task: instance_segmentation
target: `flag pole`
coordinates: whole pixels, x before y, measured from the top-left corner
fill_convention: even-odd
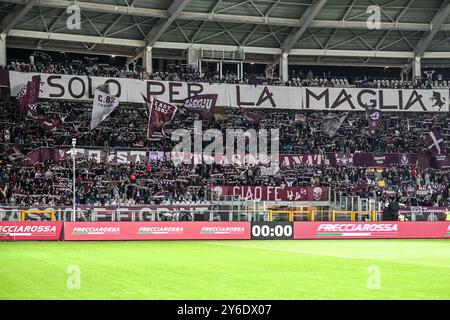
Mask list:
[[[72,150],[73,170],[72,171],[73,175],[72,174],[73,182],[72,188],[73,192],[73,208],[71,221],[75,221],[76,213],[76,176],[75,163],[76,165],[75,156],[76,155],[75,152],[76,140],[74,137],[72,140]]]

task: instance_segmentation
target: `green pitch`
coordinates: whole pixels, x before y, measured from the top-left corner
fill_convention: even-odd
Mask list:
[[[450,240],[319,240],[315,241],[192,241],[114,242],[0,242],[0,299],[450,299]],[[79,268],[80,287],[76,290],[77,282],[77,268]]]

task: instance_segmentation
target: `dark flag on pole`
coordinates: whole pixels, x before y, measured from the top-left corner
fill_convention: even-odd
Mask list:
[[[248,122],[253,124],[258,123],[264,118],[264,117],[263,113],[259,112],[253,112],[245,110],[240,106],[239,107],[239,108],[243,116]]]
[[[441,134],[440,129],[436,128],[433,128],[428,134],[425,140],[426,144],[432,155],[433,156],[441,155],[445,154],[444,140]]]
[[[381,120],[381,114],[380,110],[373,108],[375,107],[370,107],[366,105],[366,120],[367,118],[369,132],[373,133],[380,128],[382,123]]]
[[[40,87],[40,76],[33,76],[31,81],[28,81],[26,85],[20,90],[16,97],[17,101],[17,107],[20,113],[23,117],[32,116],[36,113],[35,109],[36,109],[39,97]]]
[[[39,96],[40,88],[40,76],[33,76],[31,81],[28,81],[27,83],[20,91],[17,95],[17,107],[21,115],[26,118],[30,118],[36,121],[39,125],[44,131],[52,131],[62,124],[60,119],[52,118],[39,114],[37,109],[38,105]]]
[[[211,120],[213,115],[215,105],[217,101],[218,95],[216,94],[203,94],[199,95],[196,95],[189,98],[185,99],[184,103],[184,107],[189,110],[198,113],[203,119],[207,120]]]
[[[164,126],[172,121],[178,109],[175,105],[169,104],[155,98],[151,98],[150,101],[143,96],[145,102],[148,107],[149,111],[148,131],[147,135],[147,139],[151,139],[157,134],[165,137],[164,130]]]

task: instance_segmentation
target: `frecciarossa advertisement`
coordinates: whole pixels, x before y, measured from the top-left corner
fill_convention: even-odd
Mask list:
[[[245,240],[250,238],[250,222],[66,222],[64,225],[64,239],[67,240],[184,240],[235,239]]]
[[[294,223],[294,239],[360,239],[383,238],[450,238],[450,222],[398,222],[394,221],[378,222],[349,222],[344,221],[340,222],[316,222]]]
[[[60,240],[62,230],[63,222],[45,221],[37,222],[26,221],[22,222],[4,221],[0,221],[0,240],[12,241],[35,240]]]
[[[210,222],[206,221],[190,222],[80,222],[28,221],[22,222],[0,221],[0,240],[12,241],[33,240],[117,240],[230,240],[271,239],[380,239],[385,238],[392,239],[396,238],[401,239],[450,238],[450,221],[431,222],[427,221],[405,222],[388,221],[382,222],[350,222],[346,221],[332,222],[296,222],[292,223],[284,222]]]

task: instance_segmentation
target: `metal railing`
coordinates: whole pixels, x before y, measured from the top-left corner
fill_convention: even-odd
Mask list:
[[[65,208],[62,210],[23,210],[18,208],[12,209],[2,209],[0,213],[0,221],[47,221],[51,220],[58,221],[75,221],[98,222],[122,222],[149,221],[268,221],[268,210],[236,210],[236,208],[230,207],[224,210],[216,209],[188,210],[142,210],[138,209],[134,210],[117,208],[111,209],[106,209],[103,207],[96,207],[88,210],[77,208],[74,214],[73,208]]]
[[[375,210],[369,211],[360,211],[356,210],[352,211],[338,210],[305,210],[301,211],[289,210],[269,210],[268,217],[269,221],[339,221],[379,221],[380,217]]]

